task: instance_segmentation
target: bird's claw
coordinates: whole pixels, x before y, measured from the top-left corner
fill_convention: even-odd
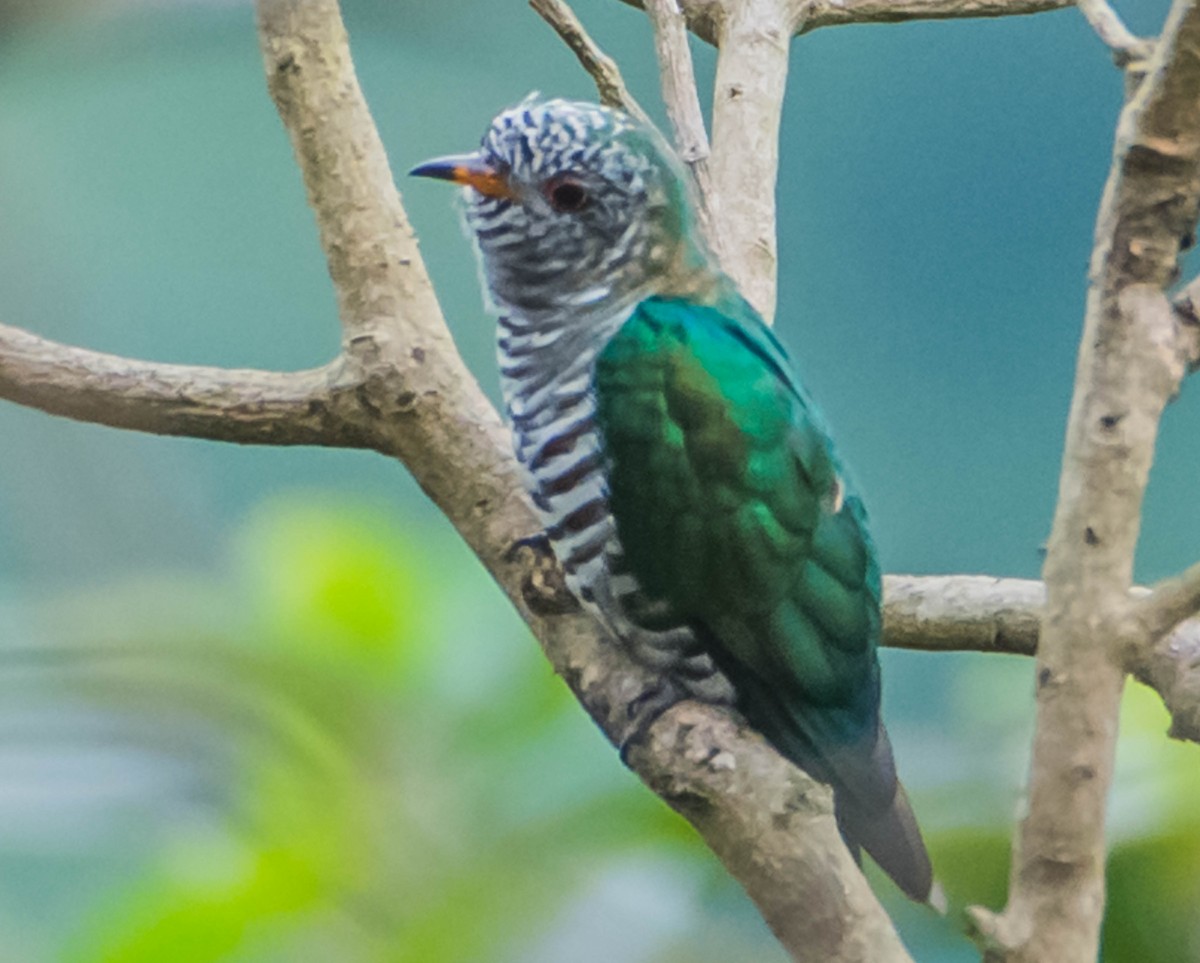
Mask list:
[[[623,764],[629,767],[629,753],[642,742],[655,722],[668,710],[688,697],[672,679],[661,677],[635,697],[627,706],[628,725],[618,748],[620,758]]]
[[[504,557],[506,561],[511,562],[516,561],[521,549],[529,549],[538,554],[548,554],[553,552],[548,534],[543,530],[514,540],[505,552]]]

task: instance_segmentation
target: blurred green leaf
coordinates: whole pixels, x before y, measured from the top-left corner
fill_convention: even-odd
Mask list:
[[[945,891],[952,913],[958,914],[969,905],[1003,906],[1006,898],[1010,857],[1010,842],[1007,827],[973,827],[929,833],[928,843],[938,879]]]
[[[429,610],[437,594],[432,584],[419,575],[420,539],[384,522],[378,513],[346,505],[331,506],[295,495],[273,499],[257,509],[238,539],[243,578],[255,602],[262,636],[278,645],[295,649],[295,655],[341,671],[352,666],[369,678],[381,675],[388,684],[415,671],[428,655]]]
[[[227,960],[244,948],[256,929],[288,926],[293,915],[314,905],[325,892],[312,866],[289,850],[269,850],[237,845],[224,836],[194,839],[191,846],[173,849],[168,870],[136,890],[64,958],[68,961],[115,963],[161,963],[166,960],[194,963]]]
[[[1193,816],[1192,827],[1126,842],[1114,848],[1108,861],[1107,871],[1109,891],[1103,934],[1103,960],[1107,963],[1193,963],[1200,958],[1200,860],[1200,828]]]
[[[1171,721],[1160,697],[1149,688],[1130,682],[1122,699],[1121,732],[1112,800],[1114,833],[1118,839],[1128,835],[1140,835],[1160,829],[1190,829],[1196,826],[1197,801],[1200,797],[1200,746],[1167,738]]]

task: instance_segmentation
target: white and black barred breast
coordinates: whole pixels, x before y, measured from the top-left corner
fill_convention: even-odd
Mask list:
[[[709,701],[731,701],[731,692],[692,630],[684,623],[666,630],[650,630],[636,623],[630,613],[654,608],[626,567],[615,521],[609,510],[604,443],[596,424],[593,374],[596,357],[631,312],[627,309],[617,316],[587,324],[535,324],[513,316],[500,317],[498,346],[503,393],[512,428],[517,458],[525,469],[528,488],[571,592],[611,629],[639,662],[675,676],[691,694]]]

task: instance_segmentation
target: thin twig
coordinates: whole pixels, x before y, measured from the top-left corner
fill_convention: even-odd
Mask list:
[[[685,21],[676,0],[646,0],[646,10],[653,25],[663,99],[672,128],[678,153],[691,172],[697,188],[700,225],[710,247],[720,260],[721,251],[720,236],[717,230],[717,208],[719,200],[714,190],[710,169],[710,147],[697,88]]]
[[[1154,45],[1153,41],[1137,37],[1126,26],[1112,6],[1105,0],[1075,0],[1076,5],[1100,39],[1111,49],[1116,66],[1123,68],[1132,63],[1142,61],[1150,55]]]
[[[565,0],[529,0],[529,5],[550,25],[573,52],[584,69],[593,78],[601,103],[622,110],[647,124],[652,122],[629,91],[615,61],[596,44]]]

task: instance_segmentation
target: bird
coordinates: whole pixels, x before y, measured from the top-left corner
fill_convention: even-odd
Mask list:
[[[823,417],[802,385],[785,348],[717,263],[700,232],[693,189],[678,157],[657,129],[619,109],[534,94],[493,118],[477,150],[423,162],[409,173],[461,184],[465,227],[476,243],[487,305],[496,317],[501,387],[518,461],[569,589],[635,657],[666,680],[673,697],[730,703],[781,755],[832,788],[837,826],[857,861],[864,849],[909,898],[929,903],[934,886],[930,858],[897,771],[880,709],[881,574],[861,499],[846,479]]]

